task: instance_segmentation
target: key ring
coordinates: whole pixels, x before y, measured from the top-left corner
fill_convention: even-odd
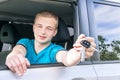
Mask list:
[[[80,52],[81,56],[81,61],[80,59],[81,62],[85,61],[85,47],[82,47],[81,54]]]
[[[85,48],[92,48],[99,53],[100,53],[100,51],[93,47],[92,47],[90,42],[86,40],[83,40],[79,43],[82,45],[81,56],[81,61],[80,59],[81,62],[85,61]]]

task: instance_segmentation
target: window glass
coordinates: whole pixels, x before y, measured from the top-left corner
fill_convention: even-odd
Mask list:
[[[95,16],[97,31],[98,41],[100,53],[100,59],[103,60],[119,60],[120,58],[120,7],[113,6],[109,5],[94,3],[94,8]]]
[[[106,0],[104,1],[108,1],[120,3],[120,0]]]

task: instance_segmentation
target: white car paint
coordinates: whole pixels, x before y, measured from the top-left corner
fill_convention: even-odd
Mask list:
[[[0,75],[1,79],[8,80],[120,80],[120,64],[118,63],[111,63],[107,64],[90,64],[80,65],[82,64],[78,65],[69,67],[61,66],[46,67],[36,68],[28,68],[26,73],[22,76],[19,76],[14,73],[13,73],[9,70],[2,70],[0,71]]]

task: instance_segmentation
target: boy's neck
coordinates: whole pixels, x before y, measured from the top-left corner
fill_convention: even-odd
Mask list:
[[[41,44],[35,41],[35,43],[34,44],[36,53],[38,53],[44,49],[48,46],[49,46],[51,42],[45,44]]]

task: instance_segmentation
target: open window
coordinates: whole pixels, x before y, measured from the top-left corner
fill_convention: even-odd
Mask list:
[[[33,33],[32,27],[33,25],[35,15],[39,12],[43,10],[48,10],[53,12],[59,16],[60,17],[59,20],[58,34],[53,38],[52,42],[53,42],[60,45],[64,47],[68,50],[68,49],[72,48],[72,46],[74,39],[73,37],[74,33],[73,34],[74,26],[73,20],[74,18],[74,6],[73,8],[74,1],[48,1],[40,0],[42,1],[36,0],[32,0],[26,1],[22,0],[18,1],[13,0],[13,1],[4,2],[4,4],[2,5],[0,5],[0,28],[2,32],[1,33],[1,43],[3,46],[1,45],[1,51],[0,53],[1,57],[4,56],[4,58],[1,58],[2,60],[1,64],[4,64],[6,57],[12,49],[18,40],[22,38],[29,38],[33,39],[34,38]],[[68,28],[72,28],[72,32],[68,29]],[[23,3],[27,3],[28,4],[23,4]],[[1,7],[5,7],[4,9]],[[17,38],[17,39],[14,38],[18,37]],[[70,35],[71,34],[73,35]],[[15,36],[12,36],[13,35]],[[12,41],[14,42],[11,42]]]

